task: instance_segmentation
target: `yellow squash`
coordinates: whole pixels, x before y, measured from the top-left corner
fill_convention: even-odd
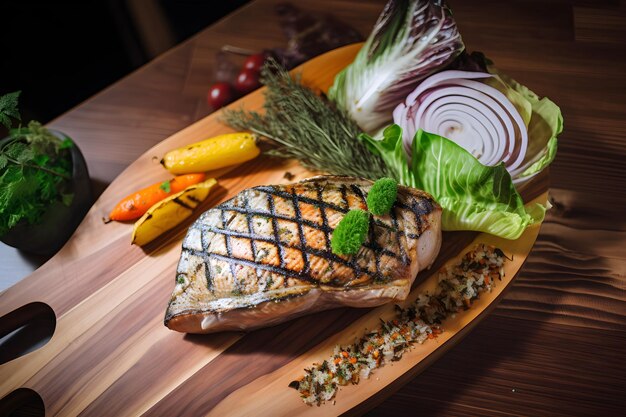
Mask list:
[[[209,191],[217,182],[215,179],[210,179],[203,182],[189,186],[184,190],[165,199],[157,203],[153,206],[135,223],[132,234],[132,244],[142,246],[150,242],[163,233],[173,228],[184,221],[188,217],[192,215],[193,211],[201,202],[207,198]]]
[[[259,155],[260,150],[256,144],[255,136],[249,133],[240,132],[221,135],[174,150],[167,153],[161,161],[165,168],[172,173],[178,175],[182,174],[200,172],[213,170],[245,162],[254,158]]]

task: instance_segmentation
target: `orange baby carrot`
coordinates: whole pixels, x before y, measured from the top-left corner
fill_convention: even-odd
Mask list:
[[[170,180],[157,183],[129,195],[123,199],[114,207],[109,216],[111,220],[122,221],[134,220],[139,218],[151,208],[155,204],[169,196],[179,192],[190,186],[204,181],[205,177],[205,173],[196,173],[177,176]]]

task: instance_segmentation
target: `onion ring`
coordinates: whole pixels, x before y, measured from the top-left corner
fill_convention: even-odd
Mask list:
[[[403,141],[405,149],[410,153],[413,139],[419,129],[445,137],[455,142],[471,153],[484,165],[493,166],[503,162],[509,172],[518,171],[525,158],[528,147],[528,133],[527,128],[519,112],[503,93],[479,80],[493,77],[487,73],[450,70],[438,73],[426,79],[406,98],[405,102],[398,105],[393,112],[394,122],[403,128]]]

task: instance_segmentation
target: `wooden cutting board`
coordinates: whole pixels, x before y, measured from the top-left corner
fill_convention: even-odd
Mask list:
[[[47,415],[206,415],[324,415],[361,412],[374,405],[422,370],[459,340],[492,309],[523,264],[537,236],[539,227],[529,228],[518,241],[508,241],[474,233],[445,233],[443,246],[436,265],[418,276],[412,296],[434,286],[438,268],[478,240],[497,245],[514,260],[506,263],[506,276],[492,292],[484,294],[471,309],[446,322],[444,334],[413,349],[401,360],[376,371],[370,379],[340,390],[335,402],[316,407],[304,406],[295,390],[288,387],[289,382],[301,376],[304,368],[327,357],[336,343],[347,344],[390,314],[394,306],[388,305],[373,309],[338,309],[303,317],[278,326],[249,333],[224,333],[208,335],[187,335],[171,331],[163,326],[164,311],[173,288],[182,237],[193,218],[143,249],[130,245],[131,224],[103,223],[102,219],[120,198],[141,187],[171,177],[157,162],[166,151],[231,130],[219,122],[219,111],[173,135],[148,151],[121,174],[96,202],[74,235],[58,254],[27,278],[0,294],[0,333],[5,334],[12,324],[6,315],[29,303],[40,302],[50,307],[57,319],[53,337],[42,348],[0,366],[0,398],[19,388],[30,388],[42,397]],[[214,173],[220,182],[197,214],[233,196],[243,189],[257,185],[287,183],[287,171],[300,180],[311,174],[294,162],[262,157],[234,169]],[[336,73],[352,61],[360,44],[330,52],[303,65],[298,70],[309,85],[324,90],[330,86]],[[547,197],[547,176],[542,176],[525,189],[525,198],[545,202]],[[259,109],[264,99],[260,89],[229,106]]]

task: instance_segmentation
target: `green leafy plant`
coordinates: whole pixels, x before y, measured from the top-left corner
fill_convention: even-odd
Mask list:
[[[19,112],[17,108],[18,99],[21,91],[17,91],[15,92],[6,94],[0,97],[0,123],[4,125],[8,130],[11,126],[11,118],[21,120]]]
[[[25,127],[11,128],[11,118],[20,120],[17,104],[19,92],[0,96],[0,123],[10,129],[9,136],[0,144],[0,237],[20,222],[37,223],[55,201],[68,206],[72,203],[73,195],[71,188],[72,162],[68,149],[73,146],[73,142],[68,138],[61,140],[38,122],[32,121]]]

